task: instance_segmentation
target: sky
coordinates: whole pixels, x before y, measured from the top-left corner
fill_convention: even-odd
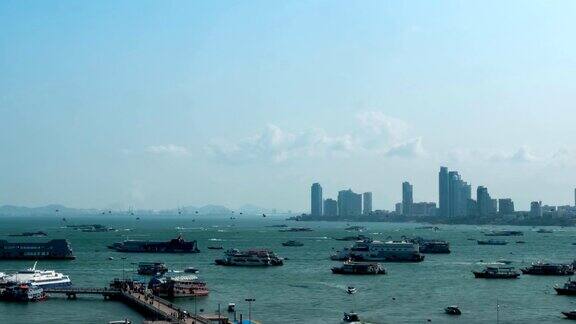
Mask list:
[[[160,209],[191,205],[220,204],[235,208],[248,203],[270,208],[308,211],[311,183],[321,182],[325,198],[337,196],[337,190],[372,191],[375,209],[391,209],[401,198],[401,181],[410,181],[414,186],[414,201],[438,201],[438,170],[441,164],[459,172],[473,186],[486,185],[493,198],[511,197],[519,210],[528,210],[530,201],[539,200],[551,205],[573,204],[576,184],[576,30],[575,1],[93,1],[7,1],[0,1],[0,204],[32,206],[59,203],[72,207]]]

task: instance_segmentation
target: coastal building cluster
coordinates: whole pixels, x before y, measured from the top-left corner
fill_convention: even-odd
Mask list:
[[[318,183],[314,183],[311,188],[311,210],[309,215],[304,215],[311,219],[323,219],[328,220],[349,219],[378,220],[391,217],[396,219],[400,217],[412,219],[426,218],[449,219],[466,219],[483,220],[498,219],[510,222],[525,221],[529,219],[556,219],[560,218],[576,220],[576,188],[574,192],[574,205],[552,206],[543,204],[540,200],[531,202],[529,211],[518,211],[512,199],[508,197],[493,197],[486,186],[481,185],[476,188],[474,198],[472,185],[463,179],[459,172],[442,166],[438,174],[438,202],[414,202],[414,186],[408,181],[402,182],[402,198],[401,202],[396,203],[393,211],[383,210],[373,210],[372,199],[372,192],[356,193],[349,189],[339,191],[336,200],[331,198],[323,199],[322,186]]]

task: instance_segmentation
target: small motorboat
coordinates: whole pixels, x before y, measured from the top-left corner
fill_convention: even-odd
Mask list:
[[[458,306],[452,305],[454,306],[449,306],[444,309],[445,313],[451,315],[461,315],[461,311]]]
[[[567,318],[572,320],[576,320],[576,310],[572,310],[574,311],[562,311],[562,314]]]
[[[209,246],[206,248],[213,250],[223,250],[223,246]]]
[[[108,260],[114,260],[114,257],[110,256],[109,258],[108,256]]]
[[[131,324],[131,321],[128,319],[123,319],[125,320],[109,321],[108,324]]]
[[[347,289],[347,293],[350,294],[355,294],[357,291],[358,290],[354,287],[350,286]]]
[[[200,271],[197,268],[193,267],[188,267],[184,269],[184,272],[187,273],[197,273]]]
[[[232,313],[235,312],[235,308],[236,304],[234,303],[229,303],[227,308],[228,312]]]
[[[352,312],[346,313],[345,311],[342,321],[342,323],[348,323],[361,324],[361,322],[358,314],[354,312]]]
[[[290,241],[284,242],[282,244],[283,246],[290,247],[299,247],[305,245],[301,242],[293,240],[288,240]]]

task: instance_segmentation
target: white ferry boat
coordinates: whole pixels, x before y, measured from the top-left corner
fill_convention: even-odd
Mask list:
[[[65,287],[72,285],[70,278],[66,275],[56,272],[53,270],[37,270],[35,262],[33,267],[25,270],[18,271],[17,273],[5,276],[1,279],[5,282],[29,283],[35,286],[40,287],[44,289],[48,288]]]
[[[424,256],[419,252],[419,244],[407,241],[385,241],[387,242],[366,240],[356,242],[352,247],[341,250],[332,255],[330,259],[342,261],[350,259],[356,261],[377,261],[400,262],[419,262],[424,260]]]

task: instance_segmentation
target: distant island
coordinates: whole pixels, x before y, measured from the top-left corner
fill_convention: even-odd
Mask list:
[[[0,206],[0,216],[59,216],[63,217],[74,216],[107,215],[140,215],[154,215],[165,216],[174,215],[187,216],[196,215],[229,217],[235,215],[281,215],[286,216],[293,215],[291,211],[284,211],[275,209],[265,208],[248,204],[242,206],[234,210],[224,206],[211,204],[198,207],[192,206],[187,206],[170,209],[155,210],[149,209],[137,209],[133,208],[121,209],[71,208],[58,204],[51,204],[46,206],[34,207],[28,207],[9,205]]]

